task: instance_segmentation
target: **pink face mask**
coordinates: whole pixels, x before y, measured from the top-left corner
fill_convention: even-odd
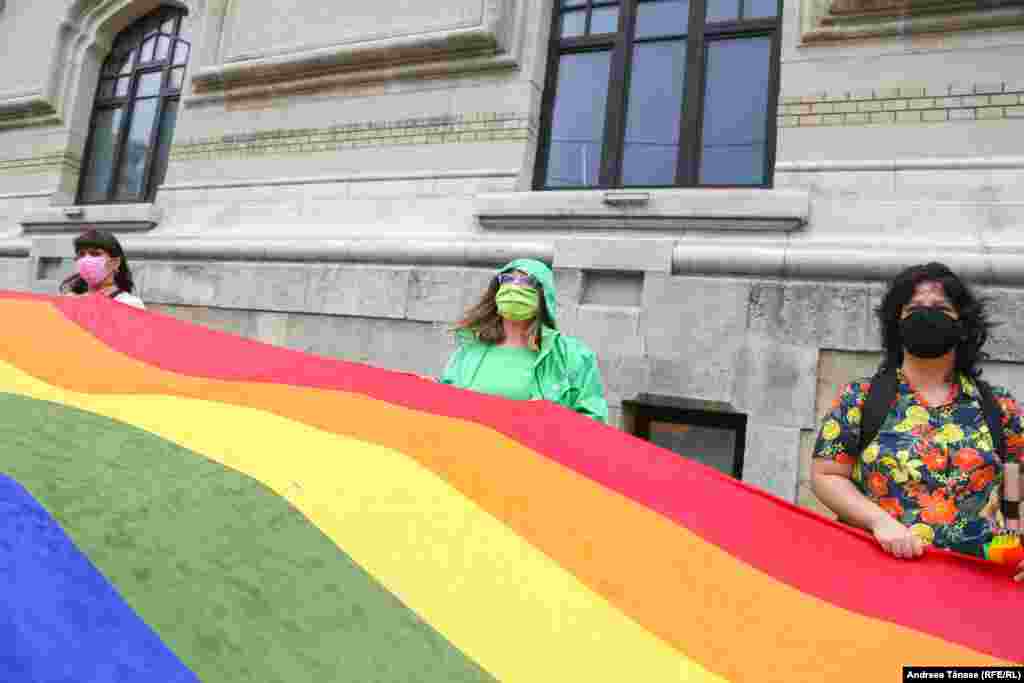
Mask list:
[[[102,283],[109,275],[108,266],[108,259],[104,256],[83,256],[77,260],[77,266],[79,275],[83,278],[90,287],[96,287]]]

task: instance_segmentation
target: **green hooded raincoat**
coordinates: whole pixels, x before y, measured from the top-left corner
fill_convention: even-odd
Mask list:
[[[603,422],[607,422],[608,411],[595,354],[580,340],[563,334],[556,329],[545,326],[542,330],[541,347],[534,366],[534,381],[530,398],[549,400]],[[462,330],[458,333],[458,347],[445,368],[441,382],[461,387],[470,386],[483,360],[488,344],[480,341],[470,331]],[[545,304],[553,322],[557,320],[556,290],[552,271],[542,262],[529,259],[520,259],[508,263],[498,273],[518,270],[530,274],[542,285]]]

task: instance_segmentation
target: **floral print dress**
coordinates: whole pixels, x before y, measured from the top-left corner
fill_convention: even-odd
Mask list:
[[[871,385],[868,378],[845,386],[824,419],[815,446],[814,457],[853,465],[852,478],[859,490],[928,544],[985,557],[985,545],[1005,529],[1000,505],[1003,480],[1003,464],[997,454],[982,411],[979,391],[970,377],[960,374],[946,403],[932,407],[909,383],[901,370],[896,401],[872,442],[858,455],[861,413]],[[1024,446],[1024,428],[1018,404],[1004,388],[993,386],[992,391],[1002,410],[1008,462],[1020,462]]]

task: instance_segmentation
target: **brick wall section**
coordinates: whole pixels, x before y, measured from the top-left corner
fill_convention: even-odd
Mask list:
[[[172,147],[171,160],[211,159],[335,151],[344,149],[404,145],[418,145],[523,140],[531,139],[535,132],[535,122],[523,115],[511,113],[479,113],[475,114],[344,124],[318,129],[273,130],[178,142]]]
[[[959,84],[937,87],[913,87],[881,88],[829,93],[824,92],[806,96],[782,96],[777,124],[781,128],[824,126],[839,126],[923,124],[957,121],[1024,119],[1024,81],[1015,83]]]

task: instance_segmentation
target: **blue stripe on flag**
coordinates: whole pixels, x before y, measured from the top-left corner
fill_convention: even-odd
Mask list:
[[[170,683],[199,681],[196,677],[126,603],[113,586],[78,549],[53,518],[19,483],[0,473],[0,679],[6,683]]]

